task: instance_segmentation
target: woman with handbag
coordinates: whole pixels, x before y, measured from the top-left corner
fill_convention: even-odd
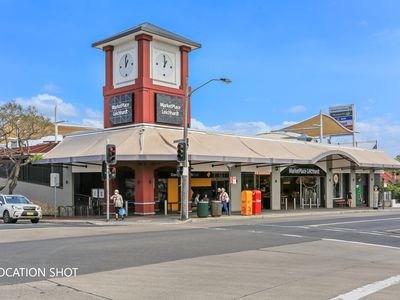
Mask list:
[[[119,219],[120,211],[121,210],[123,209],[123,199],[121,195],[119,194],[119,190],[116,189],[113,196],[111,196],[111,200],[112,200],[114,204],[115,211],[116,217],[115,215],[116,221]],[[124,219],[124,214],[121,214],[121,217],[123,221]]]
[[[228,193],[226,192],[224,188],[221,188],[220,199],[219,199],[222,203],[222,208],[225,213],[226,214],[228,215],[229,213],[228,209],[229,197]]]

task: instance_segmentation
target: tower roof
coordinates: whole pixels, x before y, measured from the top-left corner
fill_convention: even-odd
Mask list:
[[[159,27],[147,22],[146,22],[139,25],[116,34],[101,40],[93,43],[92,47],[100,49],[108,45],[114,45],[116,40],[119,40],[128,37],[132,35],[137,35],[141,33],[146,33],[150,35],[159,37],[159,38],[171,40],[183,45],[190,47],[192,50],[196,49],[201,48],[201,44],[200,44],[182,36]]]

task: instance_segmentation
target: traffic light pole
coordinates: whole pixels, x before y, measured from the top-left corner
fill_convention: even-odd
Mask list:
[[[110,219],[110,192],[109,186],[110,188],[109,179],[109,165],[106,158],[106,194],[105,194],[107,198],[106,201],[106,213],[107,223]],[[109,143],[109,140],[107,138],[107,146]],[[106,145],[106,150],[107,152],[107,147]],[[107,156],[107,153],[106,154]]]
[[[188,209],[189,193],[189,171],[188,150],[189,146],[188,141],[188,99],[194,92],[208,84],[214,81],[221,81],[228,84],[231,83],[231,80],[227,78],[211,79],[194,89],[189,92],[189,80],[190,79],[186,78],[185,90],[184,117],[184,122],[183,141],[185,145],[185,150],[182,175],[181,186],[181,220],[183,221],[189,219]]]
[[[189,216],[188,208],[189,188],[189,180],[188,175],[189,177],[188,164],[189,166],[188,157],[188,105],[189,91],[188,82],[188,78],[186,78],[185,94],[184,115],[184,126],[183,139],[185,147],[184,156],[183,168],[182,173],[182,180],[181,184],[182,188],[181,199],[181,221],[188,220]]]

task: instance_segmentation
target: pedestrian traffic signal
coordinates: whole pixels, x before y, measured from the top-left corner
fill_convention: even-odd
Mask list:
[[[116,174],[117,176],[116,171],[116,167],[112,167],[110,170],[110,177],[112,180],[116,179]]]
[[[117,163],[116,156],[116,146],[113,144],[107,144],[106,147],[106,162],[110,165],[115,165]]]
[[[107,175],[107,165],[105,161],[102,162],[102,166],[101,177],[102,181],[106,181]]]
[[[183,162],[185,161],[186,147],[185,143],[184,142],[180,142],[179,144],[178,142],[177,149],[177,161],[179,162]]]

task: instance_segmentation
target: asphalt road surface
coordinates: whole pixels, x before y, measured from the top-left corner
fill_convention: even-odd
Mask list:
[[[315,256],[317,261],[318,255],[322,255],[321,268],[326,258],[326,267],[343,264],[342,258],[357,257],[358,252],[367,263],[388,259],[396,260],[400,251],[400,214],[392,213],[373,216],[361,216],[305,218],[287,220],[253,220],[229,225],[207,226],[196,224],[177,230],[164,230],[160,225],[156,231],[142,232],[111,233],[85,236],[36,240],[34,235],[30,241],[4,243],[0,244],[0,268],[14,268],[18,267],[33,268],[78,268],[78,277],[93,274],[113,274],[121,270],[146,270],[152,266],[163,266],[170,264],[170,270],[184,268],[185,262],[197,263],[199,268],[203,268],[205,264],[198,261],[222,261],[228,256],[227,269],[235,265],[234,256],[239,261],[248,259],[250,267],[251,258],[261,254],[254,251],[263,251],[295,253],[307,252],[291,264],[301,263]],[[57,228],[61,231],[73,228],[83,228],[94,225],[74,224],[67,225],[57,224],[0,224],[0,237],[2,230],[28,229],[33,227],[41,229]],[[221,289],[221,294],[213,294],[217,298],[247,298],[274,299],[273,288],[254,292],[239,294],[233,289],[230,293]],[[315,295],[305,290],[304,299],[328,299],[333,295],[341,293],[347,283],[334,284],[335,279],[330,279],[333,290],[321,291]],[[10,287],[44,280],[44,277],[0,277],[0,293],[2,287]],[[135,299],[123,294],[109,295],[105,292],[101,295],[94,292],[79,295],[83,298]],[[142,290],[141,298],[158,298],[162,295],[185,299],[183,295],[167,293],[161,290],[162,282],[159,290],[149,294],[147,290]],[[387,267],[375,273],[378,279],[400,274],[393,265],[393,273]],[[281,264],[273,271],[278,274],[292,268],[292,265]],[[192,270],[192,278],[187,278],[188,284],[196,281],[196,271]],[[389,299],[400,290],[394,290],[392,294],[384,295],[382,299]],[[206,296],[199,291],[189,298]],[[275,296],[284,299],[286,290]],[[345,273],[351,278],[360,275],[359,270],[354,275]],[[351,273],[347,261],[343,269]],[[297,295],[300,300],[303,292],[300,288]],[[339,255],[337,251],[342,251],[346,257]],[[319,285],[317,276],[314,287]],[[312,245],[309,250],[300,249]],[[318,270],[318,266],[313,266],[314,272]],[[152,283],[156,285],[161,278]],[[244,288],[252,286],[249,282]],[[175,276],[169,273],[163,276]],[[177,286],[183,284],[176,281]],[[183,263],[174,265],[177,261]],[[289,294],[286,299],[292,299]],[[213,277],[210,273],[207,278]],[[257,266],[256,261],[253,270]]]

